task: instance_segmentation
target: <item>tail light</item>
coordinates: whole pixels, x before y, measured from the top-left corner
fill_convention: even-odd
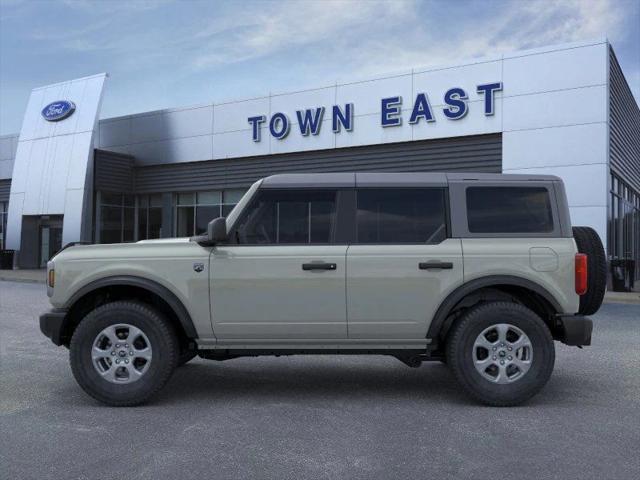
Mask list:
[[[587,264],[587,255],[585,254],[579,253],[575,255],[575,290],[578,295],[583,295],[586,293],[588,286],[587,273],[588,275]]]

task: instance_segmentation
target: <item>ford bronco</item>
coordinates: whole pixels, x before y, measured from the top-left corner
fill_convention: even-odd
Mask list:
[[[601,306],[606,284],[606,262],[601,241],[593,228],[572,227],[563,182],[554,176],[440,173],[330,173],[275,175],[255,182],[227,217],[212,220],[203,234],[194,238],[146,240],[131,244],[72,245],[64,248],[47,265],[48,296],[54,308],[40,317],[40,330],[56,344],[69,348],[71,369],[79,385],[91,396],[109,405],[128,406],[146,401],[165,385],[175,368],[195,357],[219,361],[248,356],[306,354],[380,354],[393,356],[413,368],[425,361],[444,361],[465,390],[480,402],[500,407],[522,403],[541,390],[552,374],[555,359],[554,340],[578,347],[591,344],[592,322],[588,317]]]

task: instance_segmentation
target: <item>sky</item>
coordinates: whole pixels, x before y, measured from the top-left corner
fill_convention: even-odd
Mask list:
[[[165,108],[263,96],[273,92],[294,91],[420,67],[437,66],[480,57],[554,44],[609,38],[636,99],[640,99],[640,0],[447,0],[443,1],[391,0],[214,1],[210,0],[0,0],[0,134],[18,133],[30,91],[36,87],[102,72],[109,72],[100,118],[105,118]]]

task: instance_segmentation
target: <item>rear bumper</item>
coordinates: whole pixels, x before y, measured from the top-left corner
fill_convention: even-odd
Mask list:
[[[56,345],[62,345],[63,341],[62,335],[65,319],[68,311],[64,309],[53,309],[40,315],[39,319],[41,332],[50,339]]]
[[[560,325],[558,338],[561,342],[571,346],[586,346],[591,345],[591,339],[593,326],[593,322],[590,318],[580,315],[568,315],[558,317],[558,321]]]

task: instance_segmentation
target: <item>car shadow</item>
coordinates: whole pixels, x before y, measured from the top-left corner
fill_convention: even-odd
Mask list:
[[[198,361],[178,368],[158,399],[157,403],[170,404],[179,402],[204,400],[213,401],[230,401],[244,399],[249,395],[253,398],[260,397],[262,401],[275,401],[308,399],[337,400],[359,397],[374,398],[405,397],[409,399],[420,398],[452,402],[468,405],[475,404],[462,391],[446,366],[436,362],[428,362],[415,369],[404,366],[390,359],[389,363],[377,361],[373,364],[350,364],[348,356],[344,361],[337,362],[308,359],[302,362],[273,359],[257,364],[249,359],[214,362]]]
[[[360,357],[356,360],[352,357],[265,357],[259,361],[250,358],[229,360],[221,362],[196,359],[186,365],[177,368],[167,385],[145,405],[163,408],[193,404],[204,405],[251,403],[257,401],[262,404],[300,402],[387,401],[424,402],[424,404],[487,408],[469,396],[457,382],[448,368],[439,362],[424,362],[420,368],[410,368],[391,358],[386,359],[376,358],[369,362]],[[583,395],[577,391],[589,391],[591,387],[583,378],[578,386],[570,376],[556,372],[541,392],[517,408],[549,406],[561,407],[574,404]],[[67,405],[101,406],[99,402],[80,392],[74,381],[55,393],[65,397]]]

